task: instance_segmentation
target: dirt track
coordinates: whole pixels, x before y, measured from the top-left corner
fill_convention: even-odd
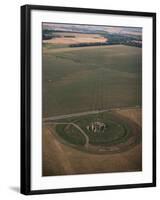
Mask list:
[[[57,122],[53,122],[55,123],[49,122],[48,123],[44,123],[48,125],[51,124],[57,125],[58,124],[64,124],[71,125],[77,128],[80,132],[85,138],[86,142],[85,140],[85,146],[88,147],[89,141],[89,139],[87,135],[77,124],[73,123]]]
[[[43,176],[63,175],[72,174],[95,173],[120,172],[138,171],[142,171],[142,146],[143,145],[139,144],[128,150],[124,152],[113,154],[104,154],[100,155],[92,154],[80,151],[64,144],[59,141],[54,133],[54,129],[51,130],[46,124],[43,128]],[[132,109],[127,112],[122,110],[118,111],[117,110],[118,114],[124,115],[130,119],[134,120],[134,122],[141,124],[141,109]]]

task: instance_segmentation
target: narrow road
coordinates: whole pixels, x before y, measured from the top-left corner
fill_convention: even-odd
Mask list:
[[[60,122],[46,122],[46,124],[56,124],[54,125],[61,124],[67,124],[68,126],[68,124],[72,125],[80,131],[85,138],[86,141],[84,146],[87,148],[89,144],[89,138],[87,134],[76,124],[74,123]]]
[[[88,148],[89,142],[89,137],[88,136],[77,124],[71,123],[71,124],[77,128],[84,136],[86,140],[85,147]]]
[[[91,114],[97,114],[109,111],[115,111],[120,110],[124,109],[123,110],[127,109],[131,109],[140,108],[140,106],[134,106],[132,107],[123,107],[113,108],[101,110],[88,111],[79,113],[75,113],[63,115],[50,117],[44,118],[43,117],[43,122],[46,122],[52,120],[56,120],[68,118],[75,117],[83,116]]]

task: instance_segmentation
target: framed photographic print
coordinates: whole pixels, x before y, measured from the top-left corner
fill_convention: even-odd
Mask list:
[[[61,7],[30,5],[21,6],[21,194],[35,194],[100,190],[145,187],[151,187],[156,185],[156,14],[145,12],[122,11],[81,8]]]

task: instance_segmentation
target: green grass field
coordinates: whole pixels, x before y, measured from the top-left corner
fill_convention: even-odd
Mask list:
[[[59,135],[61,137],[66,141],[71,144],[74,144],[79,146],[80,145],[84,145],[85,143],[85,137],[81,134],[79,130],[77,130],[74,126],[70,125],[70,126],[67,130],[66,125],[62,124],[64,125],[60,124],[62,125],[57,125],[56,128],[57,132]]]
[[[54,47],[50,47],[43,52],[43,83],[42,85],[43,89],[43,117],[47,117],[87,111],[101,109],[106,109],[116,107],[123,107],[141,105],[141,86],[142,76],[141,72],[142,68],[142,49],[140,48],[118,45],[111,46],[102,46],[79,48],[68,48],[67,52],[64,48],[58,49],[58,52]]]
[[[78,120],[76,122],[85,132],[88,135],[89,139],[89,143],[95,145],[106,145],[115,144],[126,141],[130,135],[131,133],[131,131],[127,124],[127,122],[124,123],[124,121],[119,119],[113,115],[112,115],[108,113],[102,113],[104,114],[94,115],[93,115],[82,117]],[[86,129],[87,125],[94,121],[101,121],[106,124],[106,129],[97,133],[93,133],[92,131]]]
[[[64,121],[66,124],[60,124],[56,125],[56,130],[57,134],[69,143],[77,145],[84,145],[85,143],[85,139],[83,135],[77,128],[72,125],[67,124],[72,122],[80,127],[85,133],[89,139],[89,143],[95,145],[113,145],[119,143],[124,142],[130,137],[132,133],[129,126],[128,127],[127,121],[120,119],[114,115],[111,115],[113,114],[106,112],[108,113],[98,114],[93,114],[81,117],[70,118],[63,120],[60,122]],[[106,124],[106,128],[104,131],[100,131],[96,133],[92,132],[91,130],[87,130],[87,125],[95,121],[102,121]]]
[[[125,118],[120,117],[116,114],[112,112],[104,112],[104,113],[85,115],[86,116],[73,117],[65,119],[57,120],[53,123],[55,127],[56,133],[58,137],[61,142],[68,145],[83,151],[86,151],[92,153],[115,153],[123,151],[128,149],[140,143],[141,141],[141,131],[140,127],[136,125],[136,123]],[[87,128],[92,122],[103,122],[105,125],[105,130],[102,129],[95,132],[92,130]]]
[[[45,50],[50,50],[54,48],[55,49],[68,47],[68,45],[63,44],[59,44],[47,43],[43,43],[43,48],[47,49]]]

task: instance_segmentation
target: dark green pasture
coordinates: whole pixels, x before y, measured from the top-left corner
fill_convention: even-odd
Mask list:
[[[83,135],[77,128],[72,125],[67,124],[71,122],[79,126],[85,133],[89,139],[89,144],[93,145],[104,146],[116,145],[117,144],[124,143],[132,136],[132,132],[130,127],[127,121],[121,119],[115,115],[114,115],[109,112],[105,112],[105,113],[94,114],[78,117],[65,119],[59,121],[64,121],[66,124],[60,124],[56,125],[56,131],[59,136],[68,143],[70,144],[79,145],[84,145],[86,141],[85,137]],[[90,128],[88,131],[87,126],[96,121],[101,122],[103,122],[106,126],[105,131],[101,130],[97,132],[93,132]]]
[[[70,125],[67,129],[67,125],[63,124],[58,124],[60,125],[56,125],[56,131],[58,135],[62,138],[63,138],[63,140],[70,144],[79,145],[80,145],[80,146],[85,144],[86,140],[85,142],[85,137],[81,134],[79,130],[72,125]]]
[[[95,110],[100,110],[117,107],[124,107],[141,105],[141,95],[142,89],[141,85],[142,77],[142,49],[134,47],[119,45],[114,45],[110,46],[97,46],[91,47],[69,48],[59,48],[56,52],[56,49],[51,47],[43,51],[42,70],[43,74],[42,81],[43,109],[43,117],[47,117],[81,112]]]

